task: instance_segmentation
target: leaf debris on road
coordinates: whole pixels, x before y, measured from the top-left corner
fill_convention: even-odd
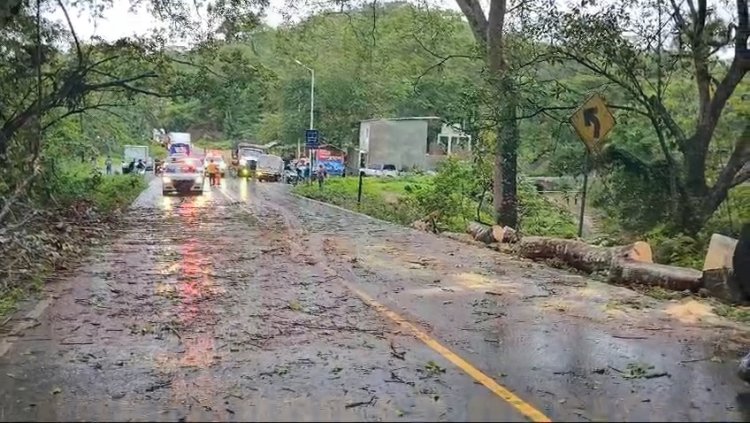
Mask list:
[[[424,367],[424,371],[426,372],[428,376],[434,376],[445,373],[446,369],[440,366],[436,363],[430,359]]]
[[[654,367],[655,366],[641,363],[629,363],[625,371],[609,366],[613,370],[621,374],[623,378],[630,379],[649,379],[663,377],[672,377],[668,372],[653,372]]]
[[[346,404],[345,407],[347,409],[363,406],[366,406],[373,405],[377,399],[377,397],[373,395],[369,401],[363,401]]]
[[[390,344],[391,352],[391,356],[401,360],[405,360],[405,356],[406,352],[404,351],[401,352],[397,351],[395,346],[392,340],[391,340]]]

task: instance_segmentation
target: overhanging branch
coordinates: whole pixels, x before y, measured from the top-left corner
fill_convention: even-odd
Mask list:
[[[419,84],[422,78],[427,75],[431,71],[439,67],[446,63],[449,60],[455,58],[459,58],[474,59],[474,57],[465,55],[450,55],[445,57],[444,57],[438,62],[432,65],[422,72],[416,79],[413,84],[413,90],[416,92]]]
[[[77,53],[79,68],[83,63],[83,55],[81,47],[73,25],[70,18],[66,8],[65,7],[62,0],[57,0],[58,4],[62,10],[74,41]]]

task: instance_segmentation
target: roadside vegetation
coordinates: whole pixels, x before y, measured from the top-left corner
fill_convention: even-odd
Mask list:
[[[89,164],[71,163],[60,163],[35,195],[22,205],[17,204],[12,211],[11,224],[0,228],[0,318],[16,309],[17,301],[41,289],[45,280],[56,273],[70,269],[87,250],[103,241],[117,225],[120,212],[130,204],[146,186],[145,178],[133,175],[102,175],[100,170]]]
[[[465,232],[468,222],[473,220],[491,224],[493,220],[490,194],[481,182],[474,177],[473,165],[456,160],[448,160],[442,164],[436,176],[409,176],[398,178],[363,178],[362,201],[357,204],[359,182],[357,177],[329,178],[321,189],[317,184],[299,184],[293,191],[310,198],[330,203],[384,220],[404,225],[410,225],[418,220],[428,218],[434,221],[438,230],[450,232]],[[530,182],[522,182],[519,186],[519,219],[521,232],[528,235],[547,235],[573,239],[577,233],[575,217],[566,210],[545,199]]]

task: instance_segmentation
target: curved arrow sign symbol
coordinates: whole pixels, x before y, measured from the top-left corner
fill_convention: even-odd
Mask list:
[[[584,110],[583,114],[584,120],[584,124],[588,127],[593,125],[593,137],[597,139],[601,136],[600,135],[601,125],[597,115],[598,109],[597,107],[592,107]]]

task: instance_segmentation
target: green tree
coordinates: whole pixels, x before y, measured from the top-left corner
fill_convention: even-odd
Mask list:
[[[548,23],[555,53],[562,59],[577,64],[578,68],[602,78],[610,94],[609,99],[615,107],[638,116],[650,125],[654,143],[652,151],[662,157],[671,206],[667,213],[674,217],[676,229],[694,234],[698,232],[727,197],[729,190],[750,179],[750,119],[732,104],[732,100],[748,94],[748,88],[741,83],[750,69],[748,4],[746,0],[736,1],[734,22],[724,22],[706,0],[684,3],[644,0],[598,10],[592,7],[575,7],[568,11],[557,11],[549,15]],[[712,157],[721,151],[722,139],[732,138],[730,155],[723,160]],[[613,151],[630,147],[612,144],[610,159],[627,157],[638,159],[632,154]],[[733,55],[728,62],[717,59],[716,54],[722,49],[732,49]],[[638,160],[639,165],[629,167],[649,166],[645,160]],[[694,86],[692,95],[687,90],[687,84]],[[633,13],[637,8],[641,15],[635,19]],[[715,169],[718,161],[725,161]]]

